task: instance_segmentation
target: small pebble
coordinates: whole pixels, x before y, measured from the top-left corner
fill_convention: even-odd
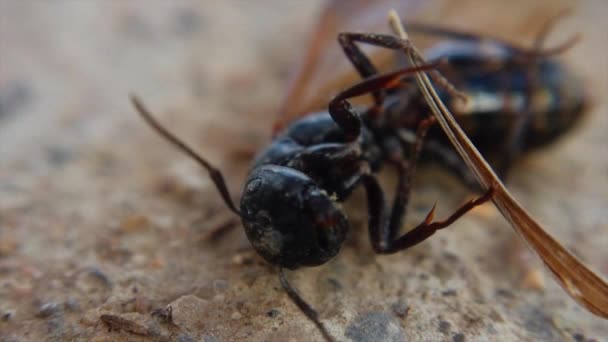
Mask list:
[[[46,318],[51,316],[52,315],[61,311],[61,305],[55,302],[50,302],[44,304],[40,306],[36,316],[40,318]]]
[[[450,289],[451,290],[446,290],[441,293],[443,297],[444,296],[448,297],[451,296],[456,296],[457,294],[456,290]]]
[[[194,342],[196,341],[193,337],[188,334],[184,333],[185,334],[180,334],[177,338],[177,342]]]
[[[278,316],[279,314],[280,316],[280,311],[276,309],[272,309],[270,310],[265,314],[269,317],[274,318]]]
[[[8,310],[2,314],[2,321],[10,321],[14,316],[14,311]]]
[[[333,287],[333,290],[340,290],[344,287],[342,285],[337,279],[333,278],[328,278],[327,280],[329,284]]]
[[[541,270],[537,268],[528,270],[521,281],[521,287],[525,289],[530,289],[540,291],[544,290],[546,286],[544,277]]]
[[[242,318],[242,314],[237,311],[233,313],[232,312],[231,319],[236,320],[240,320]]]
[[[64,306],[66,310],[73,312],[80,311],[80,305],[76,299],[72,298],[71,298],[64,302]]]
[[[218,338],[212,335],[204,335],[203,337],[203,341],[206,342],[219,342]]]
[[[404,301],[400,301],[396,303],[394,303],[391,307],[392,311],[399,317],[403,319],[407,318],[410,309],[409,305],[405,302]]]
[[[439,323],[439,331],[445,334],[448,334],[451,327],[451,323],[447,321],[441,320]]]
[[[375,341],[398,342],[404,341],[404,332],[396,318],[388,314],[380,312],[372,312],[358,317],[346,328],[345,335],[350,341],[357,342]]]
[[[577,342],[581,342],[585,341],[585,336],[583,334],[579,333],[575,333],[574,335],[573,333],[573,339]]]
[[[213,288],[216,294],[220,294],[224,292],[225,292],[228,287],[228,282],[225,280],[221,279],[217,279],[213,281]]]
[[[462,333],[458,333],[453,335],[452,340],[454,342],[464,342],[465,340],[465,335]]]
[[[243,265],[244,263],[245,258],[244,257],[242,254],[235,254],[232,258],[232,263],[236,265]]]
[[[546,340],[550,340],[554,339],[555,334],[554,330],[555,328],[552,317],[545,313],[542,309],[534,307],[527,307],[522,310],[521,314],[524,321],[524,328],[530,332],[530,333],[534,334],[536,338]]]

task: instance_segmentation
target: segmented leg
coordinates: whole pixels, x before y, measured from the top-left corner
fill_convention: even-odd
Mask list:
[[[473,208],[491,199],[492,193],[492,188],[482,196],[463,205],[445,220],[433,222],[434,206],[423,222],[413,229],[398,238],[398,236],[406,210],[410,192],[411,182],[415,172],[415,166],[422,147],[422,143],[429,127],[435,121],[430,119],[422,122],[417,131],[416,140],[412,147],[409,165],[402,161],[396,164],[399,171],[399,177],[397,189],[389,218],[385,214],[386,209],[383,192],[376,179],[370,175],[364,175],[361,180],[367,192],[369,217],[368,226],[371,243],[373,248],[377,253],[388,254],[404,250],[425,240],[437,231],[450,225]]]
[[[398,227],[385,219],[385,210],[383,193],[376,179],[371,176],[368,176],[363,179],[368,198],[369,224],[369,232],[372,246],[377,253],[384,254],[392,254],[404,250],[424,241],[431,236],[438,230],[445,228],[449,226],[469,211],[478,206],[492,199],[493,189],[488,190],[485,194],[464,204],[445,220],[439,221],[433,221],[435,207],[430,211],[425,220],[413,229],[395,239],[390,239],[392,234],[390,229],[385,226]],[[399,221],[403,217],[398,217]]]
[[[418,61],[424,63],[420,56],[422,55],[413,44],[408,40],[404,40],[398,37],[384,34],[362,33],[345,32],[339,34],[338,39],[346,55],[364,79],[375,73],[376,69],[362,51],[356,46],[355,42],[362,43],[393,50],[408,51],[413,51],[416,56],[420,57]],[[436,70],[432,70],[429,74],[434,81],[452,95],[465,100],[466,96],[460,92],[446,79]],[[379,107],[383,98],[383,92],[375,92],[374,95],[375,106]]]
[[[333,119],[342,130],[347,141],[355,141],[358,137],[360,133],[362,123],[359,115],[350,104],[347,100],[351,98],[379,90],[386,89],[399,85],[401,78],[414,75],[417,71],[426,71],[437,67],[438,63],[434,63],[411,68],[405,68],[371,77],[364,80],[343,91],[330,101],[328,108],[329,112]]]
[[[384,237],[384,241],[393,241],[399,233],[403,224],[403,219],[406,214],[412,185],[423,143],[429,128],[435,123],[434,117],[430,117],[421,122],[418,127],[414,144],[411,145],[411,150],[409,154],[408,161],[403,160],[403,154],[391,153],[392,159],[390,162],[397,168],[398,174],[398,185],[394,197],[388,225],[386,233],[379,234]]]
[[[353,65],[363,79],[370,77],[379,73],[377,69],[366,55],[354,42],[352,35],[347,33],[338,35],[338,41],[342,48],[346,56]],[[377,90],[371,93],[376,107],[380,107],[382,104],[386,93],[382,90]]]

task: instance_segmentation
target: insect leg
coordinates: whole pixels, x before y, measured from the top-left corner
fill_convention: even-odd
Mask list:
[[[368,221],[370,238],[373,248],[377,253],[384,254],[391,254],[404,250],[424,241],[431,236],[438,230],[446,228],[473,208],[490,200],[492,196],[493,189],[488,190],[484,195],[476,199],[470,201],[464,204],[445,220],[433,222],[433,218],[435,207],[430,211],[425,220],[416,227],[400,237],[395,238],[390,235],[396,234],[397,229],[391,231],[387,226],[399,227],[386,219],[383,192],[374,176],[361,177],[367,193],[369,217]],[[402,217],[398,217],[397,221],[401,221]]]
[[[429,128],[436,122],[433,116],[421,121],[417,129],[415,141],[411,148],[408,161],[403,160],[403,153],[390,153],[393,159],[391,162],[397,169],[398,173],[398,185],[394,197],[388,227],[388,235],[380,234],[388,241],[394,241],[400,230],[406,213],[409,200],[409,196],[419,157],[422,149],[423,143]]]
[[[346,56],[362,78],[365,79],[378,73],[377,69],[365,54],[354,42],[353,35],[346,33],[338,34],[338,41],[342,48]],[[380,107],[382,104],[385,96],[385,92],[381,90],[378,90],[371,93],[376,107]]]
[[[381,47],[393,50],[400,50],[413,51],[415,55],[420,57],[418,61],[421,63],[427,63],[422,60],[422,55],[411,42],[392,35],[368,33],[343,32],[339,34],[338,39],[341,45],[348,47],[348,52],[345,48],[345,53],[349,58],[361,75],[365,77],[375,69],[367,57],[356,47],[355,42],[368,44],[374,46]],[[465,100],[467,96],[460,92],[444,77],[436,69],[429,73],[429,74],[434,81],[452,95]]]
[[[463,205],[445,220],[433,222],[434,206],[423,222],[413,229],[400,237],[396,237],[402,224],[409,198],[411,180],[415,172],[416,162],[422,148],[422,143],[428,129],[435,121],[429,119],[422,122],[417,131],[416,140],[412,148],[411,161],[408,165],[403,162],[393,161],[399,169],[399,177],[398,186],[389,220],[385,215],[385,208],[383,192],[376,179],[368,175],[362,178],[368,196],[369,226],[369,233],[372,246],[377,253],[388,254],[404,250],[425,240],[437,231],[450,225],[473,208],[491,199],[493,192],[492,188],[482,196]]]
[[[341,92],[331,100],[328,106],[328,110],[333,119],[344,132],[347,141],[352,141],[356,140],[360,132],[362,123],[359,115],[347,100],[350,98],[362,95],[379,90],[399,86],[402,78],[408,76],[412,76],[415,72],[431,70],[438,66],[439,62],[436,63],[423,65],[417,67],[405,68],[382,74],[377,75],[366,79]]]
[[[478,206],[490,200],[494,191],[491,187],[485,194],[464,204],[445,220],[432,222],[435,208],[433,207],[423,222],[397,239],[392,241],[388,242],[388,248],[382,251],[381,253],[389,254],[401,251],[411,247],[425,240],[434,234],[438,230],[445,228],[449,226],[469,211]]]
[[[328,341],[334,341],[333,337],[329,333],[326,328],[323,324],[319,319],[318,314],[297,292],[291,285],[288,281],[284,273],[283,268],[278,269],[280,282],[283,288],[286,292],[289,297],[300,310],[306,315],[308,319],[312,321],[322,334],[324,338]]]
[[[216,186],[228,208],[238,215],[240,216],[240,213],[230,196],[229,192],[222,174],[217,168],[213,167],[210,163],[182,141],[163,127],[154,117],[148,109],[144,106],[142,101],[137,96],[131,96],[131,100],[136,110],[140,115],[154,130],[180,150],[196,161],[207,170],[212,180]]]

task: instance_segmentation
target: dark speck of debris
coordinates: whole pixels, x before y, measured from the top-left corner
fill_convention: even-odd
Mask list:
[[[450,261],[454,262],[459,260],[458,254],[457,256],[456,254],[449,252],[444,252],[443,255],[443,257]]]
[[[64,146],[51,146],[46,149],[46,158],[48,163],[56,167],[62,166],[66,164],[74,158],[74,153],[68,148]]]
[[[0,89],[0,119],[13,114],[30,101],[32,95],[31,90],[23,80],[13,80]]]
[[[337,279],[333,278],[328,278],[327,280],[329,284],[333,287],[334,290],[341,290],[343,287],[339,281]]]
[[[121,330],[135,334],[145,336],[151,335],[147,326],[143,324],[115,315],[109,314],[104,314],[100,316],[100,320],[106,324],[111,330]]]
[[[37,314],[35,315],[39,318],[46,318],[51,316],[62,311],[62,306],[59,304],[55,302],[50,302],[48,303],[42,304],[39,308]]]
[[[454,342],[465,342],[465,335],[462,333],[458,333],[453,335],[452,340]]]
[[[404,340],[403,331],[399,323],[395,318],[388,314],[379,312],[374,312],[359,316],[356,320],[347,327],[345,334],[350,340],[355,342],[378,341],[400,342]]]
[[[439,331],[444,334],[448,335],[451,327],[451,323],[447,321],[443,320],[442,319],[439,323]]]
[[[174,27],[174,31],[177,35],[185,37],[191,36],[201,30],[203,26],[203,21],[200,15],[191,9],[181,9],[175,17]]]
[[[269,317],[274,318],[278,316],[279,314],[280,316],[280,311],[276,309],[272,309],[268,311],[267,311],[266,315]]]
[[[77,272],[74,276],[74,279],[78,288],[82,289],[93,290],[99,288],[112,288],[112,283],[110,279],[99,269],[95,267],[86,267]]]
[[[573,339],[577,342],[584,342],[585,340],[585,336],[583,334],[579,333],[575,333],[574,335],[573,333]]]
[[[512,292],[507,289],[500,288],[496,290],[496,295],[510,299],[511,299],[514,297]]]
[[[14,312],[12,311],[7,311],[2,314],[2,321],[6,321],[5,322],[9,321],[13,318],[14,314]]]
[[[456,290],[450,289],[451,290],[446,290],[441,293],[442,295],[443,296],[447,296],[445,297],[451,296],[455,296],[457,295],[457,291]]]
[[[410,308],[408,304],[407,303],[403,301],[398,301],[400,302],[394,303],[391,307],[393,313],[402,319],[406,319],[409,313]]]
[[[539,339],[548,340],[552,340],[554,337],[553,329],[552,320],[546,313],[541,310],[537,308],[529,308],[522,311],[522,316],[524,320],[524,327],[530,332],[536,335]]]
[[[169,304],[169,306],[162,308],[156,309],[152,311],[151,316],[154,317],[158,318],[161,322],[169,324],[173,324],[172,308]]]

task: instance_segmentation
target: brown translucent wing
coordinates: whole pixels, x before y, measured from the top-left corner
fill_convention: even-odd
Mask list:
[[[608,319],[608,284],[579,260],[546,231],[521,205],[509,192],[459,126],[449,111],[441,102],[438,96],[434,94],[431,100],[433,110],[445,132],[476,177],[483,188],[488,189],[492,187],[494,191],[492,200],[501,213],[524,240],[539,256],[545,265],[553,274],[558,282],[571,297],[591,312],[603,318]],[[427,90],[431,87],[426,79]]]
[[[493,188],[494,192],[492,199],[495,205],[516,231],[539,256],[545,265],[552,273],[558,282],[567,293],[581,305],[596,315],[608,320],[608,283],[586,266],[549,234],[521,205],[509,192],[459,126],[453,116],[435,92],[426,75],[419,73],[417,79],[426,99],[433,112],[452,143],[466,163],[473,172],[481,186],[486,189]]]
[[[336,39],[339,32],[351,31],[360,32],[389,32],[386,19],[389,9],[395,9],[406,22],[415,21],[471,32],[479,32],[505,38],[511,38],[515,36],[520,40],[532,37],[539,29],[545,19],[552,15],[546,8],[565,8],[570,1],[566,0],[505,1],[501,0],[364,0],[328,0],[322,8],[317,23],[311,23],[311,36],[305,48],[301,52],[302,58],[294,65],[273,131],[275,133],[294,119],[315,111],[325,108],[332,96],[358,80],[358,76],[344,55]],[[390,66],[395,55],[383,49],[363,48],[369,53],[374,63],[382,70]],[[416,45],[422,49],[430,42],[416,35]],[[509,13],[508,17],[502,13]]]
[[[535,35],[546,20],[554,14],[551,10],[567,8],[573,2],[566,0],[505,1],[499,0],[462,0],[458,1],[446,0],[328,0],[315,26],[307,48],[293,74],[275,126],[275,131],[296,118],[315,110],[323,109],[334,94],[356,81],[358,77],[344,56],[336,40],[337,33],[345,31],[387,32],[387,10],[394,7],[407,22],[413,18],[417,21],[472,32],[478,32],[512,40],[515,36],[519,44],[531,44]],[[496,190],[493,199],[496,206],[519,234],[538,255],[568,294],[591,312],[604,318],[608,318],[608,286],[605,281],[583,264],[547,232],[510,194],[453,119],[445,107],[436,99],[429,99],[437,105],[435,114],[439,116],[442,126],[467,164],[476,175],[481,185],[487,188],[491,186]],[[391,64],[391,55],[379,55],[375,53],[371,57],[376,65]],[[415,44],[424,49],[424,42],[416,37]]]

